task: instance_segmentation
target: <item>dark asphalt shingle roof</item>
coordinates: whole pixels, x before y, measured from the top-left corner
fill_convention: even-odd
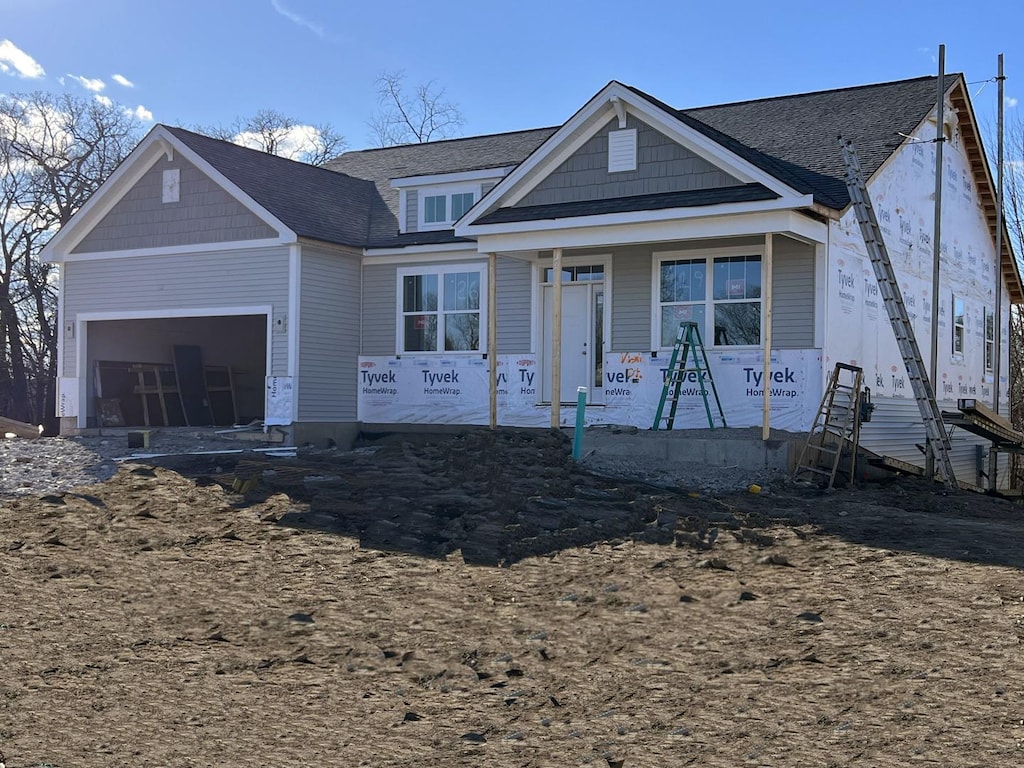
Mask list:
[[[533,154],[558,128],[538,129],[343,153],[320,167],[298,163],[177,128],[167,129],[302,237],[355,246],[383,247],[460,242],[451,232],[399,233],[399,192],[390,185],[392,179],[514,166]],[[849,203],[837,137],[841,134],[855,143],[865,177],[870,176],[900,143],[899,133],[910,134],[934,107],[936,77],[922,78],[682,110],[675,109],[630,85],[632,92],[802,193],[809,194],[822,205],[841,211]],[[735,187],[723,191],[650,196],[493,211],[481,223],[640,210],[675,205],[707,205],[716,195],[755,194]],[[959,75],[947,75],[947,85],[951,85]]]
[[[175,127],[164,126],[167,130],[202,157],[221,173],[301,237],[362,248],[367,242],[370,210],[377,196],[375,186],[372,182],[258,151]]]
[[[631,90],[801,192],[814,195],[815,201],[837,210],[843,210],[850,201],[844,179],[845,173],[838,142],[839,135],[854,142],[865,178],[874,173],[902,141],[900,133],[910,135],[935,106],[937,77],[928,76],[914,79],[681,110],[676,110],[635,88]],[[944,78],[947,90],[960,76],[951,73]]]
[[[478,219],[476,223],[485,224],[540,220],[550,220],[580,216],[647,210],[658,210],[680,207],[694,207],[727,203],[777,199],[781,196],[756,182],[739,186],[698,190],[691,190],[606,199],[530,206],[501,208]]]

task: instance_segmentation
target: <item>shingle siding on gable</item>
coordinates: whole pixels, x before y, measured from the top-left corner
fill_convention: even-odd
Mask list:
[[[418,226],[419,190],[405,190],[406,198],[406,217],[405,232],[418,232]]]
[[[690,190],[719,188],[740,185],[741,181],[729,175],[641,121],[629,116],[626,127],[638,129],[638,166],[636,171],[608,173],[607,137],[609,131],[618,129],[617,120],[611,121],[519,202],[516,207],[605,199]]]
[[[179,156],[172,161],[162,158],[152,167],[74,249],[73,253],[89,253],[277,238],[278,233],[251,212],[219,185],[193,165]],[[180,201],[176,203],[162,203],[163,170],[180,169]]]

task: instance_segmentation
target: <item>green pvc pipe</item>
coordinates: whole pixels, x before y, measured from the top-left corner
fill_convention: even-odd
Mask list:
[[[574,461],[579,461],[582,452],[583,432],[587,391],[586,387],[580,386],[577,390],[578,394],[577,401],[575,428],[573,442],[573,449],[572,456]]]

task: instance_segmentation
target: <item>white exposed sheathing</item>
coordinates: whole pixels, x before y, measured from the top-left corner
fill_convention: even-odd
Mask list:
[[[973,397],[991,404],[993,380],[984,368],[984,311],[994,312],[997,298],[997,256],[955,120],[952,135],[944,147],[941,243],[941,288],[939,296],[938,382],[937,399],[955,404],[956,398]],[[824,367],[828,372],[836,361],[863,366],[866,382],[875,397],[914,398],[856,217],[852,207],[839,222],[830,225],[826,359]],[[926,366],[930,370],[934,216],[935,144],[925,140],[904,146],[869,186],[869,193]],[[952,315],[954,294],[965,299],[965,339],[963,355],[952,354]],[[1003,332],[1001,399],[1005,400],[1007,389],[1007,334]],[[1004,305],[1003,318],[1007,318],[1007,294],[1001,285],[998,294]]]

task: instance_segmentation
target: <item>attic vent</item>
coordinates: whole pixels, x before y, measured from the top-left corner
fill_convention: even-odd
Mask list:
[[[610,131],[608,135],[608,172],[620,172],[635,171],[637,167],[637,129],[625,129]]]
[[[180,199],[180,169],[169,169],[163,171],[162,180],[162,203],[177,203]]]

